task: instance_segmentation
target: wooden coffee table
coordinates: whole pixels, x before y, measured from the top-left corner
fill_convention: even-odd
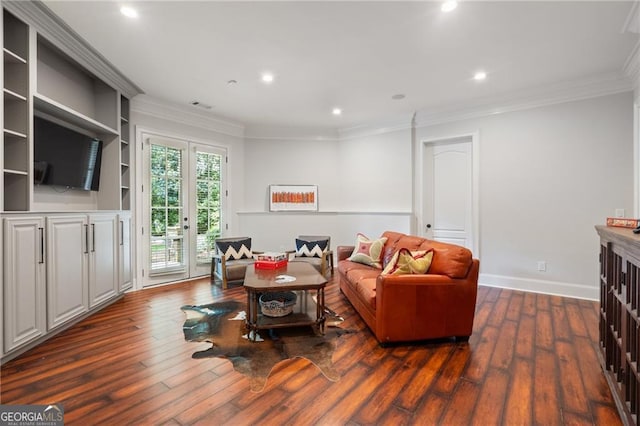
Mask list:
[[[273,270],[257,269],[253,266],[247,267],[245,275],[244,286],[247,293],[247,311],[246,326],[255,341],[257,330],[311,325],[316,327],[319,333],[324,334],[325,315],[324,310],[324,291],[327,281],[312,265],[302,262],[289,262],[286,267]],[[261,313],[258,299],[260,294],[280,291],[299,291],[298,298],[291,314],[281,317],[269,317]],[[276,277],[286,275],[296,277],[295,281],[282,283],[276,282]],[[312,291],[316,292],[317,304],[313,299]]]

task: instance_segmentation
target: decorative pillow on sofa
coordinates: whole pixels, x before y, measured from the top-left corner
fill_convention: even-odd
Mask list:
[[[380,262],[382,257],[384,245],[388,238],[384,237],[376,240],[370,240],[362,234],[358,234],[354,250],[348,260],[359,263],[375,267],[382,270],[382,266]]]
[[[428,270],[431,264],[433,257],[433,249],[428,250],[414,251],[412,252],[405,248],[400,248],[394,255],[380,275],[392,275],[415,274],[425,274]]]
[[[234,241],[216,241],[216,246],[219,253],[223,254],[226,260],[237,260],[247,258],[252,258],[253,256],[251,248],[251,238],[247,238]]]
[[[298,239],[296,237],[296,257],[322,257],[328,250],[329,239],[323,240],[309,241]]]

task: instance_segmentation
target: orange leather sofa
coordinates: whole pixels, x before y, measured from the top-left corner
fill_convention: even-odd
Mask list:
[[[402,247],[411,251],[433,249],[434,253],[431,265],[426,274],[396,275],[381,275],[382,270],[348,260],[353,250],[353,246],[337,246],[339,282],[341,290],[364,320],[380,343],[406,342],[448,337],[454,337],[458,340],[467,341],[472,332],[475,309],[479,268],[479,260],[473,259],[470,251],[466,248],[451,244],[439,242],[395,232],[387,231],[381,237],[388,237],[383,250],[383,267],[390,261],[394,253]]]

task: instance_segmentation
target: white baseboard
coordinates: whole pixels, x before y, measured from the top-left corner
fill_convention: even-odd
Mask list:
[[[568,283],[553,281],[531,279],[488,274],[480,274],[479,279],[479,285],[525,291],[530,292],[547,294],[575,298],[599,301],[599,288],[595,285],[589,286],[582,284]]]

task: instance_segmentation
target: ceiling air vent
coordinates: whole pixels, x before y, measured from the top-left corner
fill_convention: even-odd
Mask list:
[[[191,105],[194,106],[204,109],[209,110],[213,109],[212,108],[212,106],[195,100],[190,102]]]

